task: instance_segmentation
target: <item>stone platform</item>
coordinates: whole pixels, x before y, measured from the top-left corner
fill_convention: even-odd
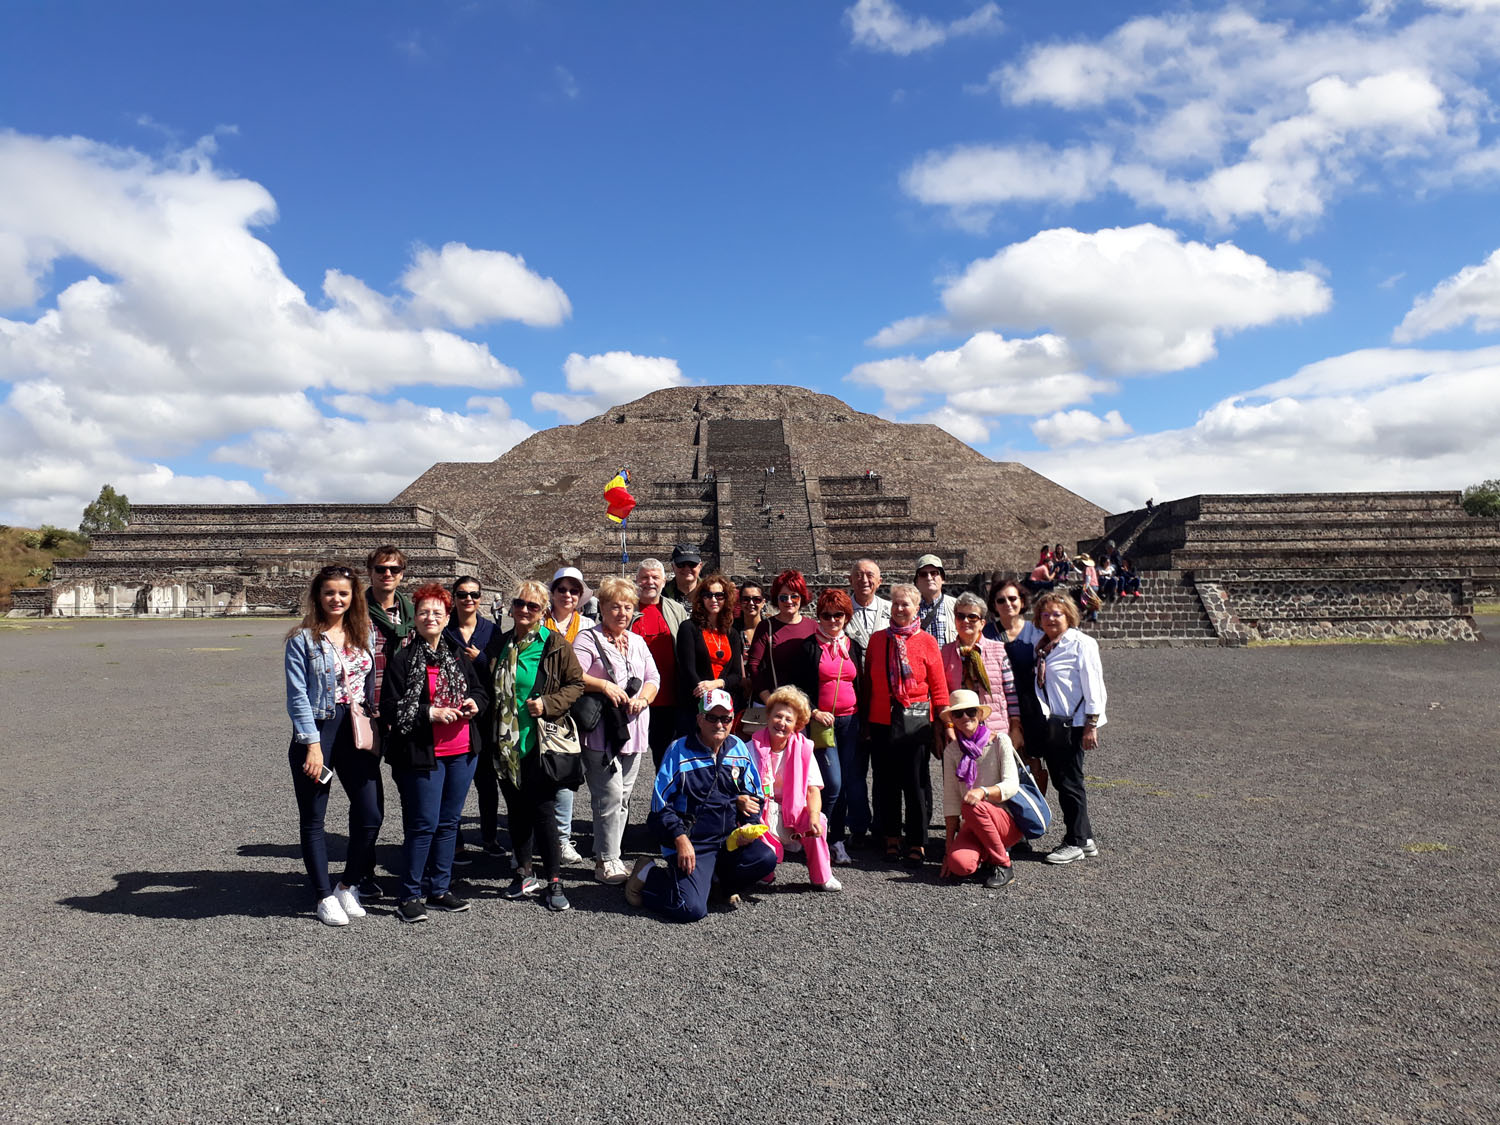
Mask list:
[[[1110,537],[1141,573],[1144,598],[1109,602],[1089,631],[1099,638],[1126,642],[1243,644],[1256,640],[1401,638],[1444,640],[1476,640],[1473,608],[1476,583],[1492,584],[1500,570],[1500,521],[1470,518],[1462,509],[1458,492],[1371,492],[1192,496],[1148,509],[1108,516],[1105,539],[1079,541],[1079,548],[1097,555]]]
[[[373,548],[389,543],[400,547],[409,559],[408,586],[431,580],[449,583],[462,574],[475,574],[491,586],[513,577],[503,563],[444,514],[419,505],[318,504],[314,505],[142,505],[134,507],[126,530],[97,535],[87,556],[56,561],[52,586],[15,600],[15,611],[68,616],[282,614],[298,610],[312,574],[328,563],[347,565],[363,578],[365,557]]]

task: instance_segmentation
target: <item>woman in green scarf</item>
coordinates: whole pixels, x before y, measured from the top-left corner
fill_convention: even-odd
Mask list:
[[[544,892],[545,905],[554,912],[570,909],[560,881],[560,838],[556,816],[557,787],[540,767],[537,719],[559,720],[584,691],[583,673],[572,648],[561,634],[548,629],[542,624],[549,602],[547,587],[536,581],[523,581],[517,588],[511,603],[512,628],[493,638],[486,651],[494,677],[494,741],[497,773],[506,801],[515,856],[515,876],[505,894],[514,900]],[[541,852],[544,880],[534,877],[533,851]]]

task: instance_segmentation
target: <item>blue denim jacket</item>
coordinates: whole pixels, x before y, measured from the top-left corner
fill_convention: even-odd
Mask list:
[[[310,630],[303,629],[288,639],[285,646],[286,707],[294,728],[294,741],[309,745],[320,741],[318,724],[334,714],[338,668],[338,656],[332,644],[325,639],[314,648]],[[373,669],[365,684],[365,696],[368,701],[373,682]],[[375,633],[372,627],[369,642],[373,650]]]

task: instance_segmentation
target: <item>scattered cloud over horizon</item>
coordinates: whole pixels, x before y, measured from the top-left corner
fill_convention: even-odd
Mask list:
[[[924,16],[912,17],[893,0],[858,0],[844,12],[855,44],[871,50],[904,56],[935,47],[950,39],[980,33],[998,33],[1003,27],[998,4],[986,2],[967,15],[944,23],[931,20]]]
[[[1438,283],[1433,290],[1417,299],[1391,337],[1398,343],[1407,343],[1450,329],[1468,324],[1477,332],[1493,332],[1500,328],[1500,249],[1496,249],[1483,263],[1464,267],[1456,274]]]
[[[1488,92],[1473,80],[1482,63],[1500,57],[1500,2],[1454,1],[1396,23],[1386,5],[1356,21],[1293,26],[1236,8],[1135,17],[1098,39],[1038,45],[993,71],[976,90],[1018,107],[1045,106],[1067,115],[1075,135],[1056,144],[991,143],[981,139],[919,155],[901,178],[904,191],[922,203],[945,208],[963,226],[982,229],[999,206],[1037,202],[1072,204],[1112,191],[1148,210],[1222,229],[1253,219],[1297,232],[1317,222],[1333,197],[1381,177],[1416,191],[1500,173],[1500,150],[1483,142],[1482,124],[1496,112]]]
[[[358,278],[330,268],[316,301],[292,282],[260,233],[278,217],[275,201],[264,186],[217,169],[212,138],[160,157],[76,137],[47,138],[0,132],[0,313],[0,440],[10,469],[0,481],[0,511],[6,518],[71,522],[107,481],[138,501],[263,499],[263,490],[246,482],[172,472],[157,459],[176,454],[260,468],[269,488],[285,487],[291,499],[385,500],[442,453],[451,457],[457,414],[420,412],[399,429],[382,423],[371,406],[349,417],[328,417],[318,403],[326,391],[376,397],[416,384],[492,391],[519,385],[522,377],[481,344],[448,329],[511,320],[530,325],[558,324],[572,312],[565,292],[515,255],[449,243],[437,251],[418,247],[395,295],[379,293]],[[530,431],[504,411],[484,410],[470,435],[476,455],[494,456]],[[327,466],[330,457],[358,458],[365,447],[385,459],[391,472],[350,476]],[[53,270],[61,261],[82,265],[87,274],[51,293]],[[299,475],[294,464],[313,447],[322,470]]]
[[[569,393],[537,392],[530,396],[533,410],[556,412],[568,422],[577,423],[654,391],[688,384],[675,359],[637,355],[623,350],[587,356],[570,353],[563,365],[565,384]]]

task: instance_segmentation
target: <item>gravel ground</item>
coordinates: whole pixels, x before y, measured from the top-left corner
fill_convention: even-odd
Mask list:
[[[0,628],[5,817],[0,827],[4,949],[0,1121],[626,1121],[871,1120],[1492,1122],[1500,1118],[1500,902],[1497,896],[1497,644],[1106,651],[1112,720],[1089,767],[1100,857],[1060,869],[1028,861],[1002,893],[865,862],[844,874],[844,895],[804,891],[801,870],[751,906],[678,928],[626,909],[620,891],[575,878],[569,915],[498,899],[499,870],[472,867],[473,911],[407,928],[383,908],[339,931],[315,924],[298,854],[280,670],[282,621],[97,622]],[[394,863],[400,810],[390,786],[381,866]],[[336,789],[329,827],[341,826],[347,806]]]

